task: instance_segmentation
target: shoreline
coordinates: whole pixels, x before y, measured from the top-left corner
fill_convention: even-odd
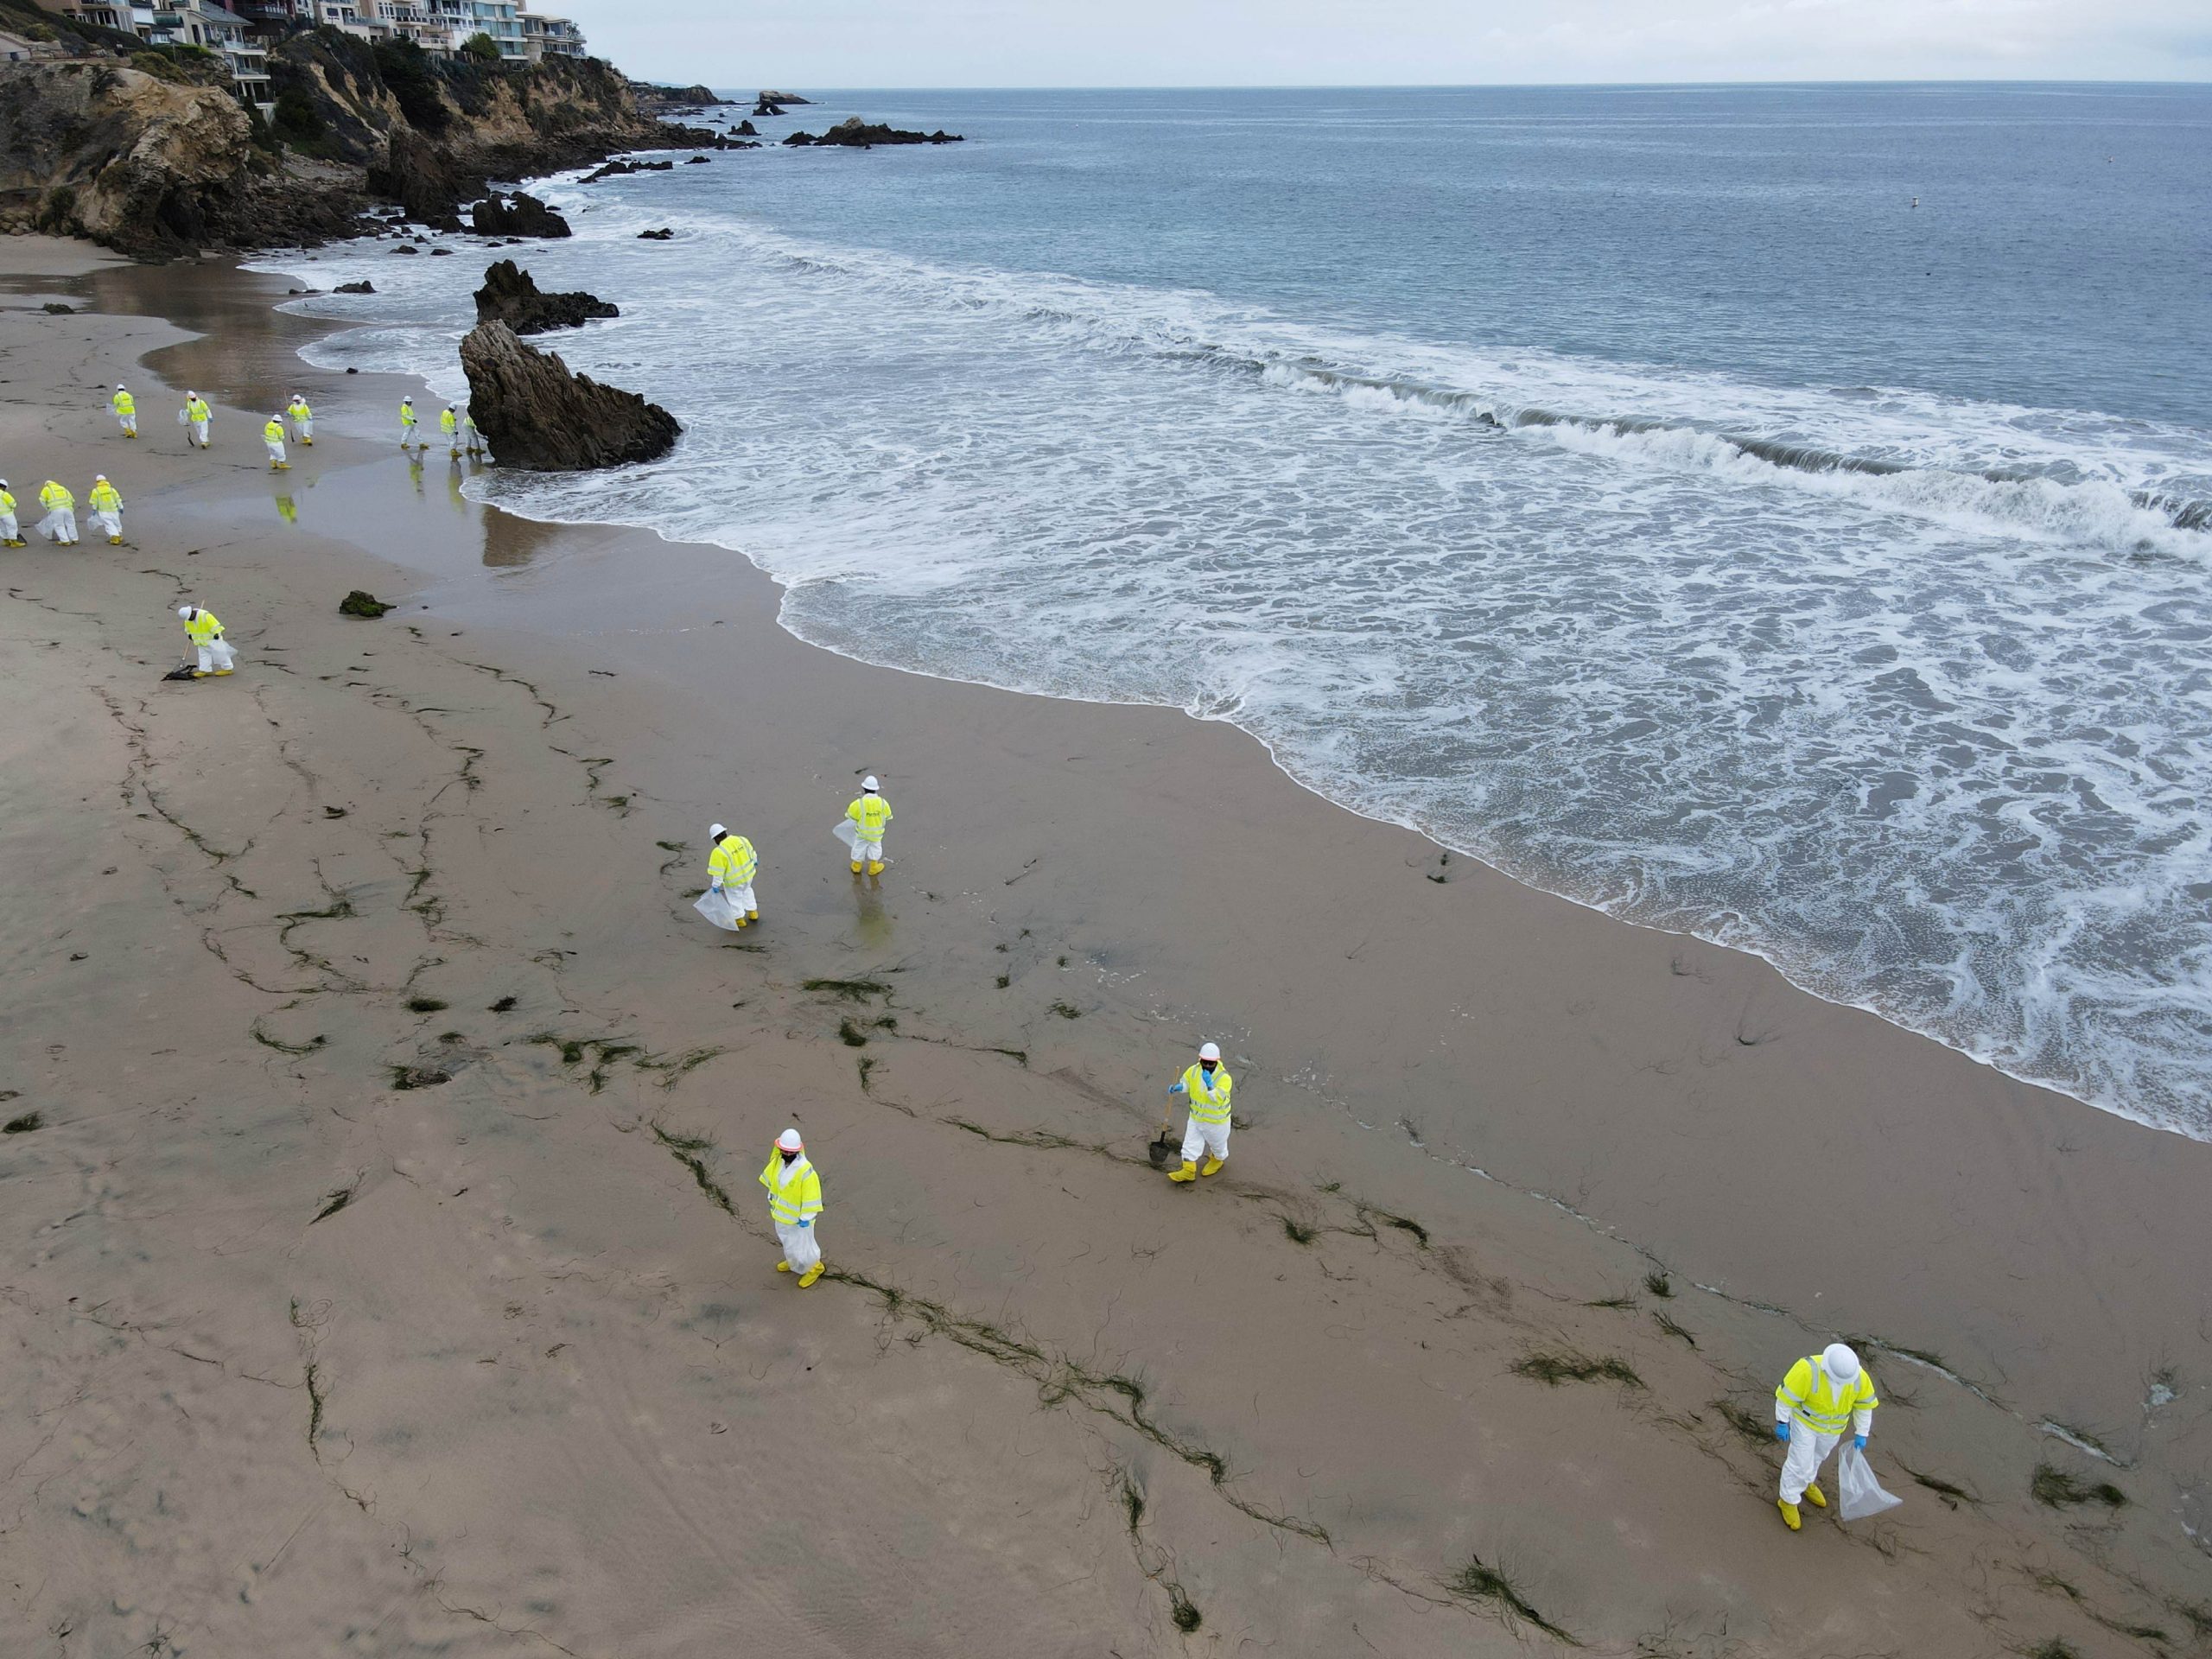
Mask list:
[[[134,740],[177,820],[224,857],[162,845],[179,963],[212,933],[250,976],[168,1016],[183,1058],[131,1080],[135,1044],[67,1089],[44,1085],[54,1122],[5,1152],[68,1145],[130,1172],[126,1235],[162,1236],[156,1200],[259,1206],[230,1185],[251,1166],[154,1153],[180,1071],[206,1079],[201,1109],[243,1116],[282,1154],[284,1223],[239,1215],[242,1254],[130,1292],[181,1347],[232,1344],[268,1360],[303,1343],[344,1382],[319,1419],[380,1471],[363,1525],[389,1491],[439,1518],[427,1531],[522,1535],[389,1436],[401,1372],[450,1389],[472,1362],[427,1367],[384,1274],[428,1270],[440,1343],[474,1352],[453,1269],[430,1268],[408,1228],[437,1229],[432,1176],[463,1164],[495,1171],[508,1224],[435,1234],[480,1274],[511,1235],[524,1258],[595,1262],[713,1340],[711,1410],[749,1405],[744,1360],[808,1351],[836,1381],[769,1386],[776,1410],[816,1425],[833,1567],[904,1586],[857,1522],[872,1504],[943,1526],[945,1510],[999,1553],[950,1553],[935,1589],[982,1613],[981,1651],[1046,1650],[1048,1567],[1107,1576],[1073,1630],[1095,1642],[1101,1621],[1136,1618],[1131,1640],[1181,1642],[1172,1616],[1185,1597],[1211,1633],[1243,1627],[1258,1640],[1386,1635],[1385,1651],[1513,1646],[1496,1620],[1434,1590],[1469,1553],[1528,1574],[1532,1603],[1593,1644],[1610,1645],[1686,1608],[1705,1641],[1994,1651],[2063,1630],[2085,1654],[2117,1650],[2104,1628],[2022,1570],[1989,1591],[1989,1628],[1953,1604],[1968,1562],[2062,1563],[2139,1624],[2189,1597],[2202,1556],[2184,1523],[2206,1436],[2201,1147],[2022,1083],[1791,985],[1751,956],[1629,925],[1483,867],[1427,880],[1432,845],[1335,807],[1233,728],[1177,710],[1026,696],[876,667],[806,644],[781,627],[780,589],[721,550],[412,494],[405,465],[345,435],[385,389],[298,365],[327,438],[292,481],[300,524],[255,532],[261,488],[162,455],[175,480],[130,495],[133,540],[188,531],[239,599],[207,594],[259,671],[219,687],[164,688]],[[1772,1460],[1713,1414],[1716,1395],[1749,1412],[1814,1334],[1873,1332],[1885,1397],[1873,1451],[1894,1491],[1899,1462],[1968,1484],[1983,1500],[1949,1510],[1906,1481],[1907,1508],[1878,1525],[1897,1550],[1786,1538],[1762,1485]],[[618,1318],[621,1293],[587,1313],[591,1365],[545,1395],[529,1427],[437,1426],[430,1442],[462,1459],[504,1508],[515,1477],[479,1457],[556,1444],[557,1398],[607,1433],[630,1408],[591,1381],[609,1367],[657,1417],[689,1387],[676,1329]],[[830,1186],[828,1247],[846,1303],[796,1305],[770,1275],[747,1192],[758,1128],[801,1109]],[[735,1041],[663,1086],[625,1055],[590,1068],[515,1027],[467,1032],[451,1084],[388,1091],[381,1066],[429,1063],[454,1012],[416,1020],[404,1000],[480,959],[531,981],[518,1019],[681,1056]],[[1242,1082],[1236,1156],[1224,1185],[1177,1195],[1142,1165],[1150,1102],[1200,1031],[1222,1038]],[[110,681],[97,615],[144,581],[99,557],[10,550],[10,585],[64,607],[39,626],[68,633],[57,661]],[[2045,1419],[2106,1443],[2133,1503],[2082,1534],[2031,1502],[2033,1462],[2061,1458]],[[734,943],[688,915],[709,814],[761,845],[765,933]],[[826,834],[848,763],[882,772],[901,817],[881,889],[849,888]],[[564,1646],[717,1629],[709,1580],[659,1602],[610,1582],[605,1608],[554,1613]],[[932,1498],[886,1496],[864,1461],[829,1455],[844,1413],[882,1423],[891,1357],[900,1372],[895,1455],[931,1467]],[[232,1319],[212,1307],[230,1276],[302,1271],[343,1315],[304,1340],[281,1298]],[[1533,1344],[1624,1354],[1648,1386],[1547,1389],[1510,1373]],[[291,331],[162,345],[205,384],[261,386]],[[247,776],[298,792],[294,760],[325,780],[298,823],[193,756],[243,753],[258,721],[288,723]],[[41,885],[72,937],[128,949],[133,926],[90,873]],[[340,845],[367,820],[422,834],[429,899]],[[970,1418],[954,1402],[980,1389],[1050,1478],[1016,1459],[978,1487]],[[622,1466],[537,1475],[537,1502],[585,1482],[628,1520],[664,1502]],[[342,579],[386,598],[403,540],[418,574],[407,608],[375,625],[328,616]],[[13,987],[48,1036],[99,1029],[121,987],[33,998]],[[335,1448],[292,1425],[257,1478],[321,1487]],[[103,799],[111,747],[17,756],[25,767],[92,773],[54,800]],[[75,1165],[23,1175],[44,1221],[8,1239],[20,1266],[67,1203]],[[449,1545],[480,1584],[509,1589],[533,1559],[520,1544]],[[1243,1501],[1224,1538],[1216,1481],[1189,1478],[1185,1450],[1226,1455]],[[1804,1204],[1862,1207],[1847,1274]],[[16,810],[28,842],[59,851],[81,809]],[[251,278],[207,272],[226,327],[265,295]],[[324,988],[303,1011],[253,989],[368,975],[369,988]],[[652,1141],[703,1129],[724,1147],[691,1170]],[[10,343],[108,319],[0,316]],[[925,1630],[874,1626],[873,1651],[939,1651]],[[41,1335],[73,1318],[27,1290],[13,1306]],[[840,1649],[825,1604],[776,1616]],[[1125,1527],[1099,1460],[1152,1503]],[[105,412],[54,406],[42,416],[75,443]],[[773,1491],[776,1460],[724,1471],[734,1491]],[[2177,1399],[2139,1408],[2147,1374],[2174,1367]],[[1004,1493],[1051,1515],[1044,1526],[1003,1526]],[[305,671],[364,667],[361,698]],[[298,1226],[353,1178],[348,1215]],[[41,668],[36,696],[76,693],[71,674]],[[808,991],[879,976],[891,994]],[[535,1546],[576,1573],[576,1538]],[[1974,1389],[1952,1387],[1909,1357],[1918,1350]]]
[[[2212,1145],[2212,1137],[2186,1122],[2190,1097],[2176,1092],[2164,1073],[2133,1098],[2115,1083],[2133,1055],[2121,1044],[2118,1058],[2098,1045],[2094,1030],[2053,1058],[2061,1044],[2035,1038],[2035,1003],[1996,1001],[1946,1028],[1945,1013],[1912,972],[1897,972],[1912,988],[1885,999],[1870,968],[1853,963],[1845,947],[1826,951],[1803,938],[1791,940],[1787,925],[1749,927],[1739,912],[1707,903],[1706,916],[1636,915],[1633,903],[1605,894],[1639,887],[1643,869],[1575,872],[1509,848],[1481,849],[1479,835],[1455,839],[1378,799],[1388,789],[1372,779],[1315,781],[1325,765],[1303,767],[1284,755],[1300,734],[1279,729],[1273,737],[1230,715],[980,678],[850,646],[791,620],[787,603],[779,613],[783,626],[804,642],[865,665],[891,669],[921,678],[1113,708],[1164,707],[1199,722],[1229,722],[1264,749],[1275,766],[1304,791],[1346,812],[1414,833],[1453,858],[1476,861],[1525,887],[1634,927],[1746,956],[1775,970],[1796,989],[1837,1007],[1865,1013],[2028,1087],[2050,1092],[2144,1128]],[[679,534],[658,529],[643,516],[628,521],[548,516],[539,510],[499,504],[500,511],[548,524],[645,530],[676,545]],[[331,335],[385,327],[374,319],[312,318]],[[307,269],[278,254],[257,256],[260,270],[298,274]],[[733,539],[705,543],[752,563],[754,554]],[[1683,899],[1643,909],[1688,912],[1696,906]],[[782,595],[797,591],[771,574]],[[1751,931],[1773,938],[1732,938]]]

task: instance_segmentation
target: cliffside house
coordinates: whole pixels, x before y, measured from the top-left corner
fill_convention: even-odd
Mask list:
[[[249,18],[213,0],[39,0],[44,9],[86,22],[137,35],[149,45],[197,47],[222,59],[241,100],[257,106],[265,118],[273,110],[264,45],[252,37]],[[288,3],[288,0],[266,0],[267,3]]]

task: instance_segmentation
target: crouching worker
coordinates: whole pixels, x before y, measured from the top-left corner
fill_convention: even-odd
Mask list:
[[[188,604],[177,611],[198,656],[194,678],[232,674],[235,665],[235,653],[225,640],[223,626],[212,612]]]

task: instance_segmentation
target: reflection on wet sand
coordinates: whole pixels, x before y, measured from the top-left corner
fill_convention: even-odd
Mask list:
[[[544,523],[519,518],[495,508],[482,508],[484,536],[482,563],[487,568],[513,569],[525,566],[566,536],[588,534],[589,527]]]

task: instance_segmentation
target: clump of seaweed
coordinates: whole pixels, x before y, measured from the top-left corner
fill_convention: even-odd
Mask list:
[[[1062,1018],[1071,1020],[1082,1017],[1082,1011],[1064,1001],[1056,1001],[1050,1006],[1049,1012]]]
[[[397,1090],[408,1090],[437,1086],[451,1081],[450,1073],[439,1069],[426,1067],[412,1067],[395,1065],[390,1067],[391,1089]]]
[[[417,995],[408,998],[405,1006],[409,1011],[419,1014],[426,1014],[443,1011],[450,1006],[444,1001],[428,995]]]
[[[2127,1505],[2131,1499],[2117,1486],[2107,1482],[2088,1483],[2045,1462],[2038,1462],[2031,1478],[2030,1490],[2032,1499],[2054,1509],[2097,1503],[2114,1511]]]
[[[802,988],[807,991],[830,995],[847,1001],[862,1001],[872,996],[889,996],[892,988],[880,981],[866,979],[810,978],[802,981]]]
[[[1727,1424],[1749,1443],[1763,1449],[1772,1438],[1772,1424],[1764,1421],[1754,1413],[1732,1400],[1719,1399],[1713,1402],[1712,1406]]]
[[[1444,1585],[1454,1598],[1493,1612],[1510,1626],[1525,1623],[1568,1645],[1580,1645],[1573,1636],[1533,1606],[1506,1573],[1477,1557],[1471,1557],[1469,1563]]]
[[[846,1046],[856,1048],[865,1046],[869,1039],[866,1033],[857,1027],[852,1020],[849,1017],[841,1020],[838,1029],[838,1036]]]
[[[1611,1381],[1643,1390],[1647,1385],[1629,1362],[1616,1356],[1591,1357],[1573,1350],[1538,1351],[1515,1363],[1511,1369],[1515,1374],[1555,1387],[1566,1382]]]
[[[1667,1334],[1682,1340],[1694,1350],[1699,1347],[1695,1337],[1677,1322],[1663,1313],[1655,1313],[1653,1317],[1661,1330]]]
[[[1667,1272],[1656,1270],[1646,1274],[1643,1281],[1645,1289],[1653,1295],[1663,1299],[1671,1299],[1675,1294],[1670,1278]]]
[[[1968,1491],[1951,1482],[1900,1464],[1908,1476],[1924,1489],[1932,1491],[1948,1507],[1955,1510],[1961,1503],[1979,1504],[1980,1499]]]
[[[41,1113],[35,1110],[15,1117],[0,1126],[0,1134],[17,1135],[33,1132],[43,1127],[44,1122]]]

